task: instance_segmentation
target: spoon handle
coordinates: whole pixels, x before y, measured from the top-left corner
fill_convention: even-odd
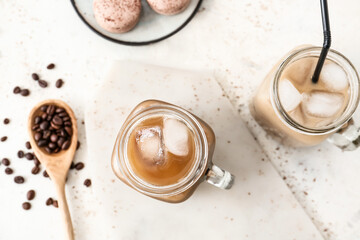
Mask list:
[[[55,182],[58,199],[58,205],[61,212],[61,215],[62,217],[65,230],[65,240],[74,240],[74,236],[72,223],[70,214],[66,198],[65,191],[65,182],[63,181],[59,181],[61,182]]]

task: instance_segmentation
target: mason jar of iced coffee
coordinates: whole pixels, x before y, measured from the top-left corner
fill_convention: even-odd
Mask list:
[[[148,100],[139,104],[130,114],[123,125],[118,135],[114,148],[112,158],[112,167],[115,174],[125,183],[137,191],[146,195],[166,202],[177,203],[185,200],[190,197],[200,183],[204,180],[222,189],[229,189],[233,184],[234,176],[218,167],[211,162],[215,146],[215,134],[209,125],[191,113],[177,106],[157,100]]]
[[[286,56],[271,70],[262,83],[252,101],[251,112],[255,119],[263,128],[286,144],[294,146],[312,146],[318,144],[327,139],[343,149],[352,150],[358,146],[360,128],[356,127],[351,119],[359,103],[359,77],[357,71],[349,60],[340,53],[331,49],[328,54],[317,83],[313,83],[311,79],[313,74],[321,51],[320,47],[305,46],[297,48]]]

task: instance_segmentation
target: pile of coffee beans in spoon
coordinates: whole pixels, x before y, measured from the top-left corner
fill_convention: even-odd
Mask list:
[[[62,150],[66,150],[70,147],[71,143],[72,131],[72,123],[70,118],[68,114],[64,108],[53,105],[44,105],[40,107],[40,111],[34,119],[34,124],[32,128],[34,132],[34,138],[38,146],[42,148],[49,153],[57,153]]]

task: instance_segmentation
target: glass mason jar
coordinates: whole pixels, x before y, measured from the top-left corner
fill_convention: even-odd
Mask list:
[[[349,100],[347,105],[341,116],[336,119],[329,124],[325,126],[314,128],[307,127],[300,124],[290,117],[284,109],[280,101],[278,88],[281,77],[284,70],[297,60],[308,57],[319,57],[321,51],[321,47],[305,46],[307,47],[299,47],[285,56],[270,72],[260,86],[251,103],[251,113],[259,124],[270,133],[278,137],[285,144],[293,146],[311,146],[319,144],[326,139],[344,150],[353,150],[358,147],[359,142],[360,128],[353,124],[352,117],[359,103],[359,77],[357,72],[352,63],[344,56],[340,53],[331,49],[326,58],[342,67],[347,76],[349,83]]]
[[[212,129],[203,121],[189,112],[177,106],[164,102],[156,100],[148,100],[138,104],[130,114],[124,123],[117,137],[114,148],[112,158],[112,167],[115,174],[126,184],[139,192],[156,199],[172,203],[176,203],[184,201],[190,197],[200,183],[205,180],[209,183],[220,188],[225,189],[231,188],[234,180],[234,176],[228,172],[218,167],[212,163],[212,157],[215,146],[215,135]],[[127,152],[130,134],[133,131],[137,124],[150,117],[160,115],[173,116],[178,119],[180,119],[186,124],[193,134],[195,145],[195,157],[190,169],[187,173],[174,184],[168,185],[155,185],[148,182],[137,175],[130,164]]]

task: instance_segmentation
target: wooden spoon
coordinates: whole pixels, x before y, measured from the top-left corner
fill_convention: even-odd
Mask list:
[[[45,167],[48,174],[55,185],[57,193],[59,209],[60,209],[63,220],[64,226],[65,226],[66,240],[73,240],[74,238],[73,228],[71,218],[66,199],[65,192],[65,184],[68,171],[73,160],[77,145],[78,132],[76,119],[74,114],[71,108],[65,103],[62,101],[49,99],[51,100],[46,100],[39,103],[32,109],[29,115],[28,122],[28,132],[30,136],[30,142],[33,150],[36,156],[41,163]],[[34,122],[35,117],[40,115],[40,107],[44,105],[55,105],[64,108],[70,117],[71,118],[73,134],[71,139],[71,143],[70,147],[66,150],[62,150],[57,153],[48,154],[43,148],[38,147],[34,139],[34,132],[32,129]]]

